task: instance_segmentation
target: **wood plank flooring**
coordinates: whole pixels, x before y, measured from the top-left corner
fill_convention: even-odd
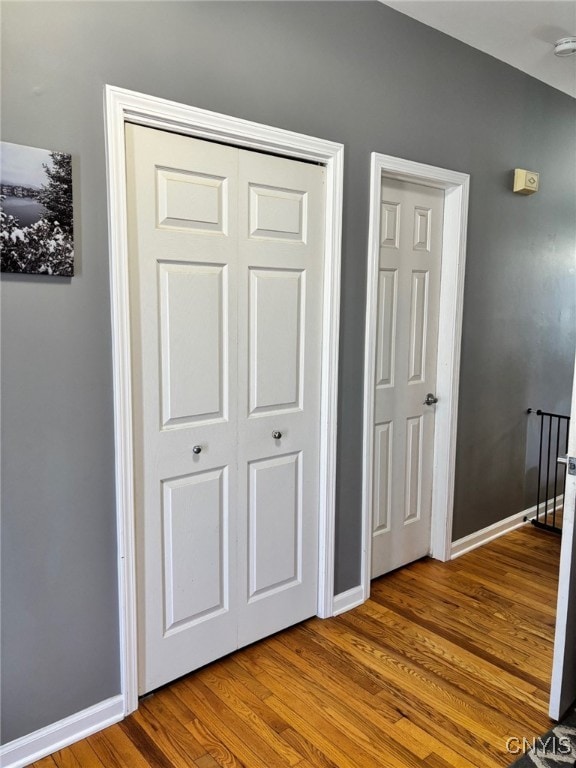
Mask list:
[[[142,700],[138,711],[126,720],[34,764],[34,768],[364,768],[492,768],[509,765],[516,757],[506,750],[507,738],[531,739],[548,730],[547,705],[551,667],[560,537],[526,526],[447,564],[425,559],[373,582],[371,599],[361,607],[330,620],[313,619],[203,668]]]

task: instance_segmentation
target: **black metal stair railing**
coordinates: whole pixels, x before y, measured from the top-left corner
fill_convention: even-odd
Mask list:
[[[562,531],[559,513],[562,507],[566,473],[568,442],[568,436],[570,417],[565,415],[546,412],[539,409],[535,411],[529,408],[527,414],[534,413],[540,417],[538,479],[536,510],[536,516],[530,521],[533,525],[539,528],[558,533]]]

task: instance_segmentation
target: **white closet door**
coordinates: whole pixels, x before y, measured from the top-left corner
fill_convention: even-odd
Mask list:
[[[242,169],[252,165],[251,152],[141,127],[127,125],[127,155],[133,369],[140,694],[150,690],[256,639],[316,613],[319,395],[322,239],[312,235],[308,197],[322,196],[322,168],[257,154],[247,177]],[[289,173],[293,165],[315,178],[311,193]],[[314,238],[316,250],[302,248],[311,263],[298,259],[299,239]],[[285,430],[277,441],[270,432]]]
[[[239,344],[238,348],[239,490],[238,523],[239,545],[239,641],[241,646],[316,614],[318,558],[318,494],[322,284],[322,268],[324,205],[324,169],[315,165],[249,152],[241,152],[239,170],[240,203],[239,214]]]
[[[133,370],[138,602],[139,678],[140,694],[236,648],[236,520],[233,510],[236,494],[236,362],[237,224],[236,207],[229,202],[237,196],[237,150],[155,130],[127,125],[127,145]]]
[[[434,454],[434,428],[436,403],[436,371],[444,194],[443,190],[385,178],[382,183],[380,217],[380,246],[374,424],[374,457],[372,577],[381,575],[429,553]]]

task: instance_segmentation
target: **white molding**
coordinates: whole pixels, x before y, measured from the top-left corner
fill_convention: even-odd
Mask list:
[[[521,527],[536,518],[537,506],[535,505],[525,510],[517,513],[482,529],[453,542],[451,546],[451,555],[450,559],[454,559],[512,531]],[[563,497],[558,495],[556,509],[561,511],[563,504]],[[551,513],[551,504],[548,512]]]
[[[522,511],[453,542],[451,548],[451,559],[455,559],[526,524],[525,517],[532,519],[535,515],[535,508],[528,510]]]
[[[373,445],[374,390],[373,386],[375,366],[377,295],[380,218],[380,194],[382,177],[413,182],[445,190],[443,241],[437,365],[437,391],[440,401],[437,407],[434,447],[434,477],[432,507],[430,553],[432,557],[444,561],[450,559],[454,486],[457,417],[461,343],[469,185],[469,175],[373,152],[371,159],[370,206],[364,377],[362,540],[362,587],[366,600],[370,593],[372,529]]]
[[[337,407],[343,179],[343,145],[223,115],[111,86],[105,86],[105,99],[111,298],[115,419],[116,466],[122,685],[126,714],[137,709],[137,643],[132,419],[128,285],[128,249],[127,245],[124,125],[129,122],[247,148],[271,152],[292,158],[309,160],[323,164],[326,168],[325,253],[321,400],[320,475],[322,485],[320,492],[318,615],[324,617],[332,615],[334,589],[335,483]]]
[[[333,605],[332,612],[333,616],[339,615],[352,609],[364,603],[365,602],[364,591],[362,585],[359,585],[335,596],[333,600]]]
[[[122,695],[117,695],[30,734],[10,742],[0,747],[0,764],[5,768],[21,768],[30,764],[69,745],[122,720],[124,716],[124,704]]]

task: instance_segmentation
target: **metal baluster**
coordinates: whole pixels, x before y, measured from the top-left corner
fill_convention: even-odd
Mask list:
[[[537,413],[540,417],[540,434],[539,451],[538,474],[537,499],[536,520],[539,521],[540,519],[540,499],[541,479],[542,459],[543,437],[543,418],[540,411],[538,409]]]
[[[547,457],[546,479],[545,494],[545,523],[548,524],[548,499],[550,483],[550,459],[551,437],[551,432],[552,420],[550,416],[548,416],[548,434]]]
[[[553,527],[556,527],[556,509],[557,505],[556,501],[557,497],[558,464],[559,451],[560,443],[560,417],[556,417],[557,424],[556,443],[556,456],[554,478],[554,495],[553,506],[552,523]]]

